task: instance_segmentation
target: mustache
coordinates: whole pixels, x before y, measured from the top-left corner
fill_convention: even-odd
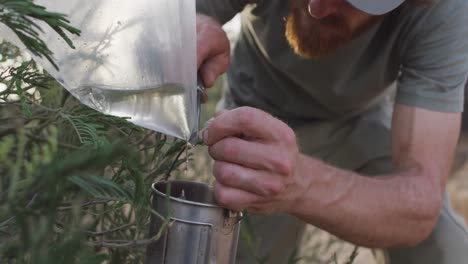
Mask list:
[[[333,52],[341,45],[351,38],[351,31],[346,22],[345,18],[339,14],[332,14],[321,19],[317,19],[311,16],[308,11],[308,0],[289,0],[290,7],[288,15],[286,19],[286,30],[285,35],[289,44],[297,55],[307,58],[315,58],[324,56]]]
[[[309,23],[312,25],[317,25],[330,26],[334,28],[342,28],[346,25],[346,21],[342,16],[338,15],[330,15],[326,17],[319,20],[313,17],[309,13],[308,8],[309,4],[309,0],[289,0],[289,16],[301,17],[302,21]]]

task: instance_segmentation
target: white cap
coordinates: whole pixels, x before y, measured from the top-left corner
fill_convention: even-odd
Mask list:
[[[389,12],[393,10],[402,4],[405,0],[347,0],[348,2],[356,8],[366,13],[373,15],[381,15]]]

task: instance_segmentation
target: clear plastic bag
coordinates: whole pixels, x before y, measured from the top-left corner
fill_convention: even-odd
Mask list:
[[[82,33],[80,37],[70,36],[76,48],[72,50],[53,30],[41,24],[44,33],[42,37],[54,54],[54,59],[59,68],[59,72],[46,59],[34,58],[69,91],[83,103],[101,112],[117,116],[128,117],[130,121],[140,126],[190,141],[198,135],[198,121],[199,105],[197,91],[196,56],[196,31],[195,0],[187,0],[39,0],[35,3],[45,6],[48,10],[66,14],[72,25],[80,29]],[[2,26],[0,33],[3,37],[17,45],[22,46],[14,34]]]

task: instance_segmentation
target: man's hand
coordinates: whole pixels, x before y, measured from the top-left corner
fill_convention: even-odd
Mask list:
[[[396,104],[392,129],[393,158],[394,172],[376,177],[369,177],[329,165],[319,160],[299,153],[293,131],[286,125],[268,114],[256,109],[245,107],[219,114],[212,122],[204,134],[204,139],[215,162],[213,171],[217,181],[215,185],[215,194],[220,204],[236,210],[247,210],[254,213],[286,213],[330,232],[343,239],[359,245],[374,248],[409,247],[417,245],[430,234],[439,216],[444,196],[444,188],[453,158],[460,127],[460,114],[437,112]]]
[[[268,214],[280,212],[287,213],[289,208],[293,207],[297,199],[308,189],[307,179],[297,176],[296,169],[300,157],[293,130],[281,121],[262,111],[247,106],[230,111],[222,112],[212,121],[204,133],[204,141],[209,147],[209,153],[215,161],[213,169],[213,173],[216,178],[215,189],[216,198],[221,205],[236,210],[246,210],[256,213]]]
[[[223,29],[221,24],[213,18],[201,14],[197,14],[197,68],[202,77],[205,87],[212,87],[215,83],[216,79],[227,70],[230,58],[230,44],[225,32]]]

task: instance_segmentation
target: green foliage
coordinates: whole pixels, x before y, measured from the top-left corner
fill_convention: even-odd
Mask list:
[[[87,194],[92,197],[96,199],[105,199],[124,202],[131,202],[133,199],[133,193],[125,189],[114,181],[102,177],[94,176],[87,177],[79,176],[70,176],[69,180],[83,190]]]
[[[101,114],[78,103],[65,92],[58,93],[45,86],[37,89],[45,99],[40,103],[25,92],[25,101],[7,101],[0,103],[0,119],[16,121],[14,126],[0,125],[0,254],[2,263],[16,261],[30,263],[33,258],[36,263],[51,263],[52,259],[75,263],[99,263],[105,255],[112,262],[119,263],[141,261],[146,243],[150,242],[147,237],[148,223],[152,212],[149,188],[151,183],[165,176],[185,143],[139,128],[123,119]],[[25,103],[32,113],[30,117],[25,116],[23,110]],[[12,87],[5,93],[18,94]],[[55,107],[58,101],[64,101],[63,106]],[[55,95],[64,98],[50,98]]]
[[[4,87],[0,94],[0,263],[109,263],[125,263],[142,262],[145,245],[159,238],[162,232],[152,238],[147,237],[150,217],[161,217],[151,208],[151,194],[149,190],[151,183],[168,175],[172,167],[176,168],[182,161],[175,158],[185,146],[185,143],[135,126],[124,119],[102,114],[82,105],[48,75],[37,68],[35,62],[27,61],[0,73],[0,82]],[[31,18],[42,20],[57,31],[71,44],[62,29],[77,33],[60,14],[50,13],[28,1],[0,1],[0,21],[13,28],[24,43],[32,52],[50,59],[51,53],[36,32],[40,29]],[[0,51],[4,59],[16,59],[21,54],[17,48],[5,43],[0,43]]]
[[[36,5],[32,1],[22,0],[0,0],[0,21],[11,29],[19,38],[26,47],[35,55],[47,58],[57,69],[57,67],[52,58],[52,51],[48,48],[46,43],[40,38],[39,34],[42,30],[36,20],[44,22],[62,37],[70,47],[74,48],[73,43],[66,34],[65,31],[76,35],[80,35],[80,30],[70,26],[68,21],[63,14],[56,13],[47,11],[43,6]]]
[[[67,97],[61,107],[52,106],[62,99],[49,98],[50,105],[36,102],[25,92],[25,101],[8,101],[0,103],[0,119],[15,120],[16,126],[0,126],[0,247],[0,263],[17,261],[29,263],[33,259],[40,263],[51,263],[52,258],[74,263],[98,263],[105,255],[112,262],[119,263],[141,261],[146,243],[150,242],[147,237],[148,225],[152,212],[149,188],[150,184],[166,175],[178,153],[184,148],[184,143],[137,127],[123,119],[104,115],[77,103],[73,97],[69,97],[67,93],[57,93],[47,88],[38,89],[45,97],[55,95]],[[30,110],[32,116],[26,117],[22,110],[25,103]],[[174,163],[180,164],[181,160]]]

